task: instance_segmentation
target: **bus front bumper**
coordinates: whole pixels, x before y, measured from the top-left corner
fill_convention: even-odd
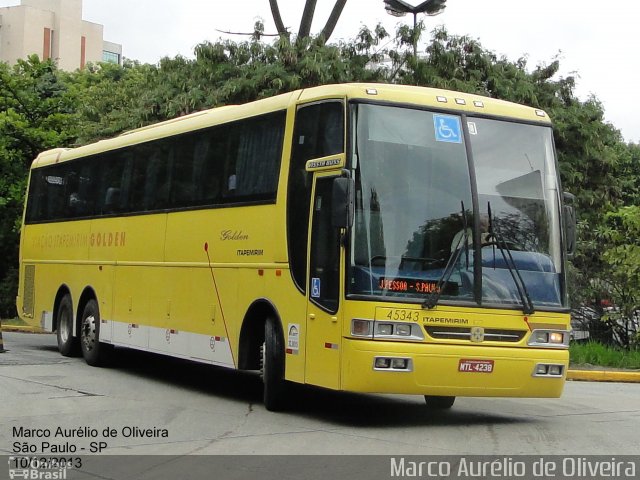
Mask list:
[[[565,382],[569,359],[568,349],[542,349],[469,345],[421,344],[358,340],[343,338],[343,349],[342,390],[361,392],[453,396],[504,397],[536,397],[555,398],[561,395]],[[376,358],[407,359],[407,369],[375,368]],[[541,375],[537,369],[540,364],[562,366],[562,375]]]

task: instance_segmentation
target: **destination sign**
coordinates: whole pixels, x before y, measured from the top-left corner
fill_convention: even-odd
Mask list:
[[[449,282],[445,282],[443,292],[440,292],[437,286],[437,281],[433,280],[402,278],[391,278],[381,277],[378,281],[378,288],[382,290],[401,293],[418,294],[425,295],[433,293],[442,293],[455,295],[458,291],[458,287],[457,283]]]

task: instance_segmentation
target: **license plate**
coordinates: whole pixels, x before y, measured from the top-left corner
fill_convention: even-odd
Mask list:
[[[464,359],[460,359],[458,371],[460,372],[473,373],[492,373],[494,366],[494,360],[482,360]]]

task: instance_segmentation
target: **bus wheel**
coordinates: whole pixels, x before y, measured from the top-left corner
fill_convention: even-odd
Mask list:
[[[282,333],[278,323],[274,318],[268,317],[265,326],[265,341],[261,349],[261,370],[264,386],[264,404],[266,409],[270,411],[278,411],[283,409],[285,405],[286,391],[286,382],[284,378],[285,367],[284,350],[284,342]]]
[[[103,366],[107,364],[112,347],[99,341],[100,327],[100,318],[98,306],[96,300],[92,299],[87,302],[83,311],[81,324],[80,341],[83,356],[86,362],[92,366]]]
[[[434,410],[441,410],[450,409],[453,405],[455,401],[456,396],[431,396],[425,395],[424,397],[428,408]]]
[[[57,310],[57,340],[59,352],[64,356],[71,357],[79,355],[80,351],[78,338],[73,336],[74,326],[74,318],[71,298],[67,293],[61,300]]]

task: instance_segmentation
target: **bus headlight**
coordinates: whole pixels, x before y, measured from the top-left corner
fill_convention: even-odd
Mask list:
[[[562,344],[564,341],[564,337],[563,333],[557,332],[550,332],[549,335],[549,343],[554,344]]]
[[[374,368],[379,369],[386,369],[390,368],[391,360],[390,358],[376,357],[374,363]]]
[[[549,343],[549,333],[544,331],[537,331],[532,335],[533,343],[535,343],[544,344]]]
[[[419,341],[423,341],[424,337],[421,328],[417,323],[386,322],[375,321],[373,339],[386,340]]]
[[[538,376],[542,376],[547,375],[549,367],[548,365],[544,364],[538,364],[536,367],[535,371],[535,375]]]
[[[569,346],[569,331],[540,330],[534,330],[531,335],[528,344],[529,346],[542,347],[547,347],[565,348]]]
[[[549,375],[554,376],[561,376],[563,372],[563,366],[561,365],[550,365],[549,368]]]
[[[406,370],[407,368],[408,363],[408,359],[404,358],[392,358],[391,361],[391,367],[392,369],[401,370]]]
[[[376,334],[384,336],[389,336],[393,335],[393,325],[391,324],[377,324]]]
[[[382,321],[384,322],[362,319],[352,319],[351,324],[351,337],[381,340],[424,341],[424,335],[419,324],[415,323],[405,323],[389,321]]]
[[[413,371],[413,363],[411,358],[383,357],[375,357],[374,360],[373,370],[379,370],[395,372],[409,372]]]
[[[396,328],[396,334],[399,336],[409,336],[411,335],[412,327],[410,324],[398,324]]]
[[[357,319],[352,319],[351,328],[351,335],[355,337],[361,337],[372,338],[373,334],[373,321],[369,320]]]
[[[537,364],[534,369],[533,376],[537,377],[558,378],[563,376],[564,372],[564,365],[554,364]]]

